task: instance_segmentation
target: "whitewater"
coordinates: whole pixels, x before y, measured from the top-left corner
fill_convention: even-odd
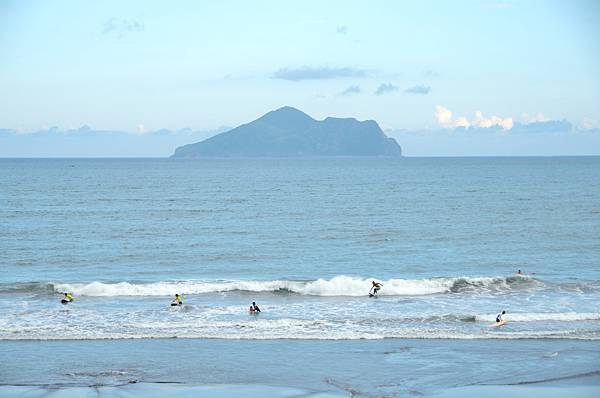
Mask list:
[[[526,338],[600,340],[600,315],[595,304],[600,294],[600,285],[592,281],[575,283],[554,283],[530,276],[446,277],[378,280],[383,286],[376,298],[367,297],[373,277],[339,275],[329,279],[303,280],[198,280],[147,282],[91,282],[85,283],[35,282],[0,285],[0,301],[6,315],[0,319],[0,340],[55,340],[72,339],[209,338],[262,340],[279,339],[310,339],[319,340],[409,338],[428,339],[521,339]],[[500,329],[492,328],[496,313],[506,309],[509,324]],[[248,314],[248,304],[256,299],[263,310],[259,315]],[[70,292],[76,297],[74,302],[65,306],[58,302],[64,292]],[[172,308],[169,304],[175,292],[183,296],[184,306]],[[579,302],[576,308],[568,303],[575,300]],[[551,311],[548,302],[554,302]]]
[[[365,296],[369,292],[371,284],[376,278],[361,278],[341,275],[328,280],[322,279],[311,281],[275,280],[271,281],[237,281],[231,280],[209,281],[167,281],[152,283],[132,283],[128,282],[106,283],[99,282],[83,283],[52,283],[45,286],[34,286],[34,288],[48,288],[56,292],[70,292],[83,296],[160,296],[178,294],[202,294],[234,291],[292,293],[303,295],[320,296],[347,296],[354,297]],[[476,277],[434,278],[417,280],[391,279],[382,281],[376,280],[386,287],[380,291],[379,296],[423,295],[457,292],[467,290],[494,291],[509,290],[515,288],[533,288],[546,286],[534,279],[522,276],[514,277]]]

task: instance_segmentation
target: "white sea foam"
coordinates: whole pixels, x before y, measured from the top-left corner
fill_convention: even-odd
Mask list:
[[[556,321],[566,322],[571,321],[579,321],[600,320],[600,313],[593,313],[558,312],[554,313],[507,313],[502,317],[508,321],[525,322]],[[495,321],[495,314],[482,314],[475,317],[476,321],[493,322]]]
[[[54,291],[59,292],[68,291],[80,296],[168,296],[176,293],[185,294],[200,294],[233,291],[264,292],[289,292],[303,295],[324,296],[365,296],[369,291],[373,278],[361,278],[341,275],[330,279],[320,279],[312,281],[290,281],[286,280],[254,281],[170,281],[151,283],[131,283],[127,282],[111,283],[92,282],[87,284],[75,283],[71,284],[59,283],[54,284]],[[511,284],[516,282],[513,278],[493,277],[456,277],[454,278],[432,278],[415,280],[407,279],[390,279],[382,282],[383,286],[379,293],[381,296],[424,295],[463,291],[461,290],[509,289]]]

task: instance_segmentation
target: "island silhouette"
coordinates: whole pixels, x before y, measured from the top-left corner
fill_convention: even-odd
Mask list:
[[[373,120],[359,121],[354,118],[338,118],[328,117],[323,120],[316,120],[296,108],[286,106],[270,112],[253,121],[199,142],[178,147],[171,158],[212,158],[257,157],[398,157],[403,155],[400,145],[392,138],[386,136],[377,123]]]

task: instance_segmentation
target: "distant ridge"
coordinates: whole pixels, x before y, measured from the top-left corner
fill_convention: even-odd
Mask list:
[[[270,112],[255,120],[197,143],[177,147],[172,157],[177,158],[238,157],[324,157],[347,156],[364,156],[397,157],[402,156],[401,148],[393,138],[387,137],[374,120],[358,121],[353,118],[335,118],[329,117],[321,121],[316,120],[298,109],[287,106]]]

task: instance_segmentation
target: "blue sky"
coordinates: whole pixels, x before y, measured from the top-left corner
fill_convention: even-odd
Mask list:
[[[213,129],[247,122],[270,110],[286,105],[294,106],[319,119],[329,116],[375,119],[384,129],[403,130],[454,129],[460,127],[508,126],[507,122],[526,123],[567,119],[576,129],[600,129],[600,2],[594,1],[414,1],[313,1],[291,2],[269,1],[179,1],[175,2],[131,1],[0,1],[0,128],[34,131],[55,126],[67,131],[87,124],[96,129],[146,132],[163,128]]]

